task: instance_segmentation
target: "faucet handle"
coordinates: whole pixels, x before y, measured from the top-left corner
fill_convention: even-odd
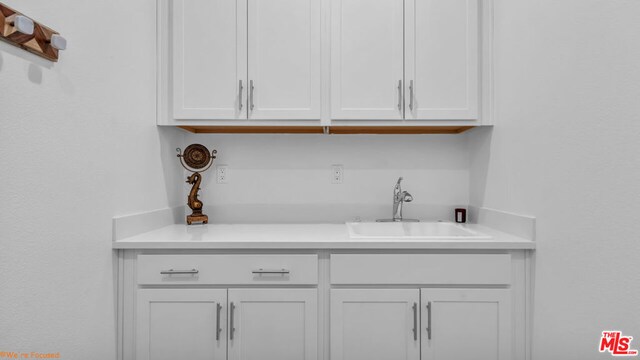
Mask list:
[[[406,191],[403,191],[402,195],[403,197],[403,201],[405,202],[409,202],[413,201],[413,198],[411,194]]]
[[[397,194],[401,192],[401,182],[403,179],[403,177],[399,177],[396,184],[394,188],[394,193]]]

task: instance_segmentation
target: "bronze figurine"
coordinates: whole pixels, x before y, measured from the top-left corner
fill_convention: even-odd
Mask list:
[[[186,217],[187,224],[190,225],[195,222],[201,222],[204,224],[208,224],[208,216],[202,213],[203,202],[198,199],[198,193],[202,179],[200,172],[204,172],[210,168],[214,161],[217,151],[213,150],[210,154],[206,147],[200,144],[190,144],[185,150],[183,154],[180,148],[176,149],[178,153],[177,157],[179,158],[182,165],[185,169],[194,173],[187,177],[186,183],[193,185],[188,196],[188,207],[192,210],[192,214]]]

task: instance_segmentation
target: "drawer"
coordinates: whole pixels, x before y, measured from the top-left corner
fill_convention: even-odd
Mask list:
[[[209,285],[281,285],[285,284],[298,285],[313,285],[318,283],[318,262],[317,255],[139,255],[137,259],[137,282],[141,285],[184,285],[188,284]]]
[[[511,283],[511,258],[509,254],[333,254],[331,258],[331,284],[382,284],[463,285],[507,285]]]

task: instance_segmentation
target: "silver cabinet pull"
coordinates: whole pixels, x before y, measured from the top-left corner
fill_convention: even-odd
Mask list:
[[[416,341],[418,340],[417,333],[417,303],[414,302],[413,305],[412,310],[413,308],[413,333],[414,341]]]
[[[290,274],[290,271],[286,269],[273,270],[265,269],[259,268],[261,269],[256,270],[252,270],[252,273],[255,274],[281,274],[285,275],[286,274]]]
[[[398,85],[398,110],[401,111],[402,109],[402,80],[399,80]]]
[[[229,309],[230,313],[230,318],[229,335],[229,339],[232,340],[234,339],[235,328],[234,325],[234,314],[235,306],[233,302],[231,302],[230,305]]]
[[[216,340],[220,340],[220,334],[222,330],[220,326],[220,321],[221,321],[220,317],[222,305],[219,303],[217,303],[216,308]]]
[[[253,80],[250,80],[250,92],[249,96],[250,110],[254,111],[254,89]]]
[[[413,110],[414,92],[413,85],[414,80],[410,80],[409,90],[410,94],[409,95],[410,99],[409,104],[409,108],[412,112]]]
[[[167,270],[164,270],[160,272],[163,275],[182,274],[197,274],[200,272],[196,269],[186,270],[178,270],[171,269]]]
[[[242,99],[243,89],[243,84],[242,80],[239,80],[239,111],[242,111],[243,107]]]
[[[431,340],[431,330],[432,332],[431,325],[431,304],[430,300],[427,304],[426,309],[427,307],[427,326],[426,328],[428,339]]]

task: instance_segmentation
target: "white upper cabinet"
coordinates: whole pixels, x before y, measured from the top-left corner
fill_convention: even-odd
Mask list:
[[[246,50],[247,46],[246,29],[246,12],[242,1],[230,0],[173,0],[171,4],[172,54],[172,70],[173,118],[178,119],[234,119],[246,117],[245,107],[240,108],[240,81],[246,82]]]
[[[479,94],[479,0],[406,0],[405,31],[405,65],[406,87],[405,115],[407,119],[432,120],[478,120]]]
[[[332,0],[331,7],[331,119],[356,119],[379,120],[403,119],[403,62],[404,0]]]
[[[332,0],[331,47],[331,67],[332,119],[341,120],[479,120],[479,61],[480,41],[479,0]]]
[[[248,43],[249,119],[320,119],[320,48],[321,44],[320,33],[320,0],[248,0]]]
[[[492,0],[159,0],[158,123],[164,125],[246,125],[250,126],[333,125],[410,125],[433,126],[492,124]]]
[[[179,120],[218,120],[251,119],[257,120],[320,119],[320,71],[321,23],[320,0],[173,0],[171,5],[172,67],[173,118]]]

